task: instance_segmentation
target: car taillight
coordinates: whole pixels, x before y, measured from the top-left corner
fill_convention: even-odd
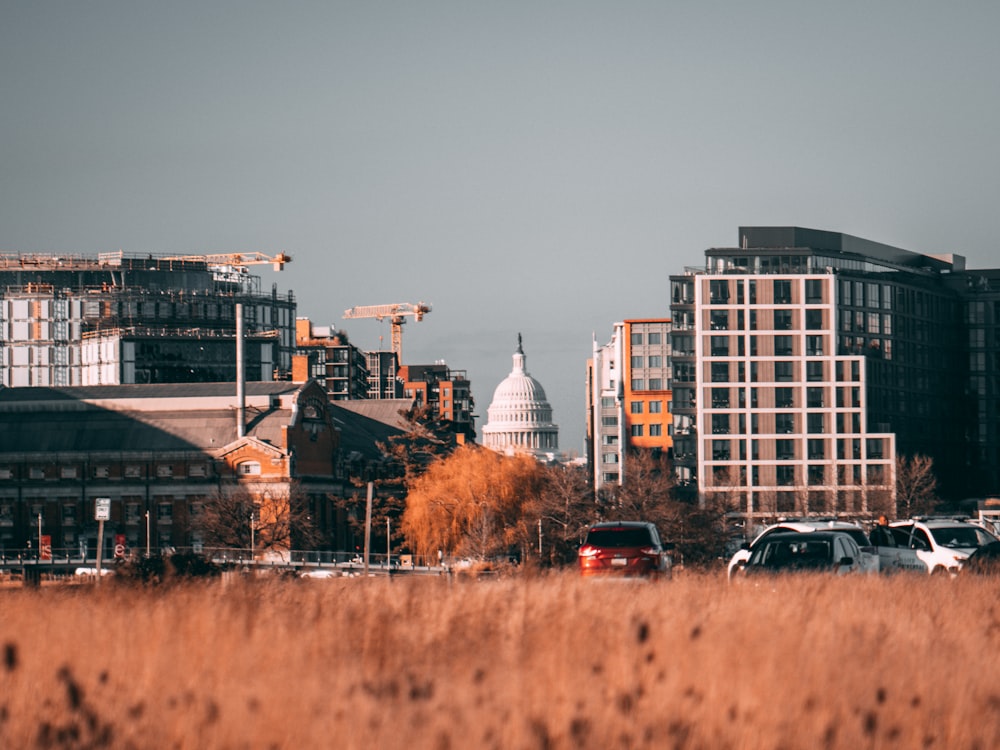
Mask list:
[[[579,550],[579,556],[584,557],[592,557],[598,555],[598,549],[588,545],[583,545]]]
[[[658,556],[659,552],[657,549],[650,547],[640,549],[641,553],[648,556]]]

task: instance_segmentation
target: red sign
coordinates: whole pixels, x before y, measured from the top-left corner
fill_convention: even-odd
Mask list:
[[[116,534],[114,540],[115,544],[114,549],[114,557],[117,559],[122,559],[125,557],[126,543],[125,534]]]
[[[49,561],[52,560],[52,556],[51,535],[42,535],[40,538],[40,559]]]

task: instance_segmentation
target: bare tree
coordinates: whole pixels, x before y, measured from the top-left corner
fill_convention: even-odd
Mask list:
[[[595,502],[585,469],[578,466],[555,466],[546,467],[541,492],[526,510],[537,529],[537,524],[541,524],[542,561],[552,564],[559,564],[575,560],[577,545],[581,540],[584,529],[597,518],[598,508]]]
[[[295,483],[284,489],[259,489],[241,485],[221,487],[205,498],[201,512],[195,517],[192,526],[201,534],[205,544],[211,547],[224,547],[262,551],[288,551],[294,542],[297,546],[311,547],[319,540],[320,535],[309,513],[305,497]]]
[[[909,458],[899,455],[896,460],[896,509],[899,517],[906,518],[932,511],[939,501],[936,493],[937,481],[933,471],[933,461],[929,456],[919,454]]]

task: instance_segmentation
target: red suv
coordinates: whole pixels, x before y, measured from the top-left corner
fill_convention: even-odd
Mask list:
[[[578,552],[579,567],[583,576],[608,574],[630,576],[671,577],[671,560],[654,524],[646,522],[623,522],[594,523],[588,530],[584,541]]]

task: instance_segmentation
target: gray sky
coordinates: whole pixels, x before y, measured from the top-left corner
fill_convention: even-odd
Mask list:
[[[702,264],[705,247],[735,245],[739,225],[796,225],[843,232],[921,252],[962,252],[974,267],[1000,266],[994,218],[1000,198],[1000,43],[1000,3],[911,0],[616,2],[178,2],[0,2],[0,251],[289,252],[295,259],[281,275],[262,269],[265,284],[296,292],[300,315],[344,329],[361,348],[389,347],[388,324],[341,320],[348,306],[425,301],[434,312],[404,329],[403,360],[414,364],[441,360],[470,374],[481,428],[494,389],[509,372],[518,331],[523,334],[528,369],[547,389],[564,450],[582,450],[585,367],[594,333],[605,344],[617,319],[668,315],[668,276]]]

